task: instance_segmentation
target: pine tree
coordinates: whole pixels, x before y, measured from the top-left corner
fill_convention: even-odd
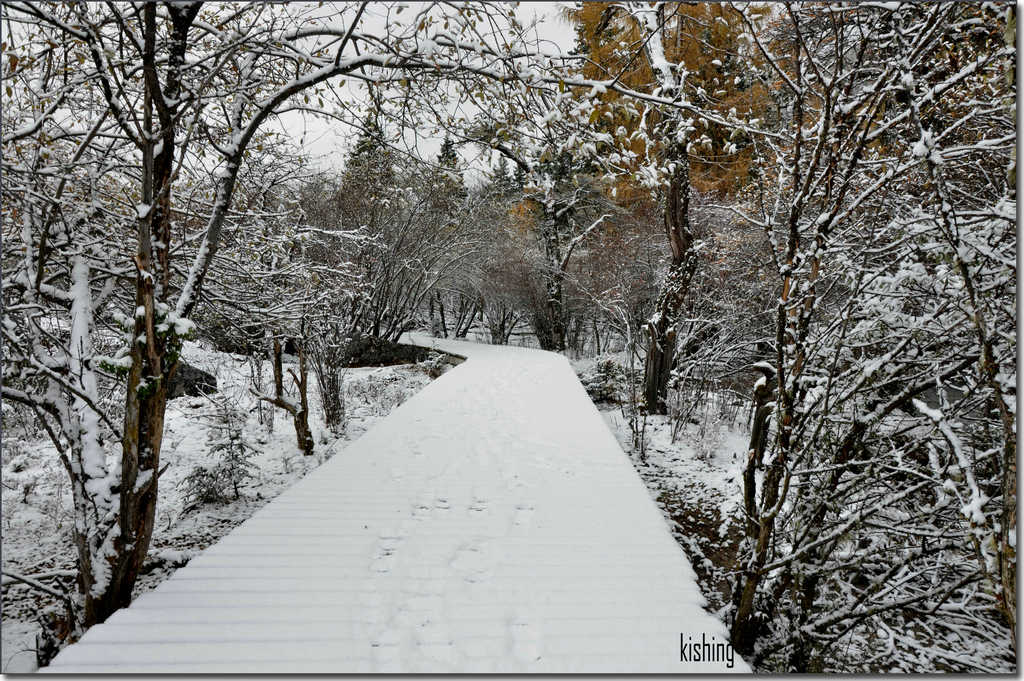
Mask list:
[[[394,153],[387,147],[385,132],[381,122],[381,109],[379,101],[375,103],[364,119],[359,136],[345,162],[345,170],[342,177],[342,190],[349,194],[351,198],[357,198],[356,204],[366,209],[359,212],[368,212],[372,214],[379,201],[390,193],[396,182],[395,160]]]
[[[442,168],[456,169],[458,164],[458,157],[453,143],[450,138],[446,137],[442,145],[438,159],[438,163]]]
[[[208,431],[209,454],[216,459],[212,464],[195,467],[180,483],[188,509],[203,503],[227,501],[229,489],[237,500],[240,496],[240,485],[255,477],[257,468],[252,459],[258,452],[246,439],[244,433],[244,414],[233,405],[225,401],[216,401],[213,420]]]
[[[210,430],[208,442],[211,454],[219,458],[213,469],[223,481],[225,487],[230,486],[236,500],[240,497],[240,485],[255,476],[256,466],[252,460],[258,451],[246,440],[244,433],[244,415],[227,402],[217,403],[217,418]]]
[[[453,142],[446,136],[437,159],[437,165],[441,168],[438,172],[438,180],[435,186],[444,209],[452,210],[467,197],[467,192],[462,175],[458,167],[459,159]]]
[[[490,180],[491,190],[496,197],[510,197],[520,189],[516,185],[515,178],[510,170],[508,160],[503,156],[501,156],[496,167],[490,171]]]

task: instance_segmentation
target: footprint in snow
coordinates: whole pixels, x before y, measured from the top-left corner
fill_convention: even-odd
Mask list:
[[[394,569],[396,561],[394,557],[394,553],[392,549],[383,548],[375,555],[371,563],[371,571],[378,573],[389,573]]]
[[[412,517],[417,520],[422,521],[428,519],[432,512],[434,503],[433,497],[429,496],[424,496],[414,504],[412,512]]]
[[[497,562],[494,552],[486,544],[470,543],[457,548],[449,563],[451,567],[461,573],[465,581],[471,583],[478,583],[490,579],[493,575],[493,569]]]
[[[525,502],[516,504],[512,522],[514,526],[524,526],[529,525],[535,512],[535,508],[532,504]]]
[[[488,506],[488,501],[482,493],[478,492],[474,492],[472,496],[472,500],[467,508],[473,512],[482,512],[487,510]]]
[[[401,635],[393,629],[388,629],[371,639],[371,658],[375,671],[387,673],[402,672]]]
[[[377,591],[374,583],[371,579],[365,584],[356,601],[362,615],[369,623],[381,626],[385,624],[391,615],[391,611],[383,595]]]
[[[512,618],[509,623],[509,631],[512,654],[520,661],[525,663],[534,662],[540,659],[542,654],[541,646],[542,638],[539,628],[532,619],[521,613]]]
[[[398,483],[404,480],[407,474],[404,466],[393,465],[388,467],[388,471],[391,481]]]
[[[414,631],[417,652],[429,660],[447,665],[453,665],[457,660],[456,649],[446,622],[440,616],[434,615],[421,621]]]
[[[371,571],[379,573],[387,573],[392,571],[396,561],[395,554],[404,539],[405,533],[396,528],[386,528],[381,530],[378,536],[377,549],[374,554],[371,563]]]

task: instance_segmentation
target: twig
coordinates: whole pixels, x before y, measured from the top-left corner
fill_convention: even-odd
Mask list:
[[[52,573],[30,577],[17,574],[6,571],[2,571],[2,575],[9,580],[3,582],[4,586],[12,581],[20,582],[49,594],[63,600],[68,599],[68,594],[64,591],[59,591],[40,582],[32,577],[58,576],[62,573],[76,574],[72,571],[56,571]]]

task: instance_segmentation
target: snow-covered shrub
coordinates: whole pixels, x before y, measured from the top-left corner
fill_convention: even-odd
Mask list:
[[[386,415],[406,400],[408,396],[398,376],[389,373],[381,375],[372,374],[361,380],[351,382],[348,387],[348,391],[351,396],[364,402],[369,408],[372,414],[378,416]]]
[[[28,504],[31,496],[35,493],[40,481],[39,471],[28,468],[28,457],[22,454],[13,460],[5,469],[3,475],[3,517],[9,524],[17,506]]]
[[[345,376],[347,369],[338,365],[333,365],[324,362],[321,355],[314,353],[314,373],[316,377],[321,399],[321,405],[325,423],[332,433],[338,437],[345,433],[347,412],[345,385]]]
[[[446,355],[441,353],[432,352],[430,356],[425,360],[417,363],[417,367],[426,373],[430,378],[435,379],[442,375],[449,367]]]
[[[218,466],[205,466],[201,465],[195,467],[178,485],[182,490],[182,496],[186,503],[186,509],[191,509],[203,503],[212,503],[225,501],[228,482],[223,474],[223,470]]]
[[[611,358],[597,361],[592,368],[583,371],[579,377],[591,400],[596,403],[607,402],[617,403],[623,401],[623,396],[628,388],[628,379],[626,370]]]
[[[283,474],[290,476],[295,468],[297,462],[302,459],[297,455],[289,452],[282,456],[280,460],[282,467]]]
[[[723,421],[719,410],[714,410],[700,422],[698,429],[698,435],[695,447],[697,458],[706,461],[712,459],[721,445]]]
[[[31,474],[34,479],[31,490],[26,494],[35,493],[37,483],[40,497],[39,509],[41,513],[50,519],[55,530],[59,530],[64,527],[65,521],[70,520],[70,510],[65,504],[65,494],[68,484],[62,470],[54,466],[46,466],[37,474]],[[40,491],[47,490],[45,494]]]
[[[3,435],[2,448],[0,448],[0,455],[4,466],[16,452],[21,451],[17,443],[35,439],[45,436],[45,432],[40,426],[33,412],[24,406],[5,399],[0,405],[0,425]],[[11,385],[13,381],[5,375],[5,381],[7,385]],[[19,433],[20,437],[15,437],[15,433]]]
[[[347,367],[351,365],[351,353],[352,339],[344,333],[344,329],[336,324],[327,324],[319,335],[311,339],[309,355],[319,391],[321,407],[325,424],[334,435],[341,436],[345,432],[347,415],[345,385]]]
[[[8,472],[19,473],[27,469],[30,464],[24,441],[18,438],[7,437],[3,439],[2,448],[2,458],[3,466],[8,469]]]
[[[191,508],[199,504],[226,501],[230,491],[235,499],[239,498],[241,485],[255,476],[256,467],[252,460],[257,451],[245,438],[244,427],[244,413],[235,406],[225,401],[219,401],[215,403],[215,415],[208,432],[208,445],[210,454],[217,459],[213,464],[196,466],[180,483],[187,506]]]

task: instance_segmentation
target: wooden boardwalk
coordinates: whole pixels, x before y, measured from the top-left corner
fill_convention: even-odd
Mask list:
[[[292,672],[670,672],[750,671],[741,658],[724,661],[725,626],[705,612],[692,570],[645,487],[563,357],[540,351],[441,341],[437,345],[469,357],[159,585],[62,652],[44,672]],[[680,662],[680,635],[714,644],[718,662]]]

